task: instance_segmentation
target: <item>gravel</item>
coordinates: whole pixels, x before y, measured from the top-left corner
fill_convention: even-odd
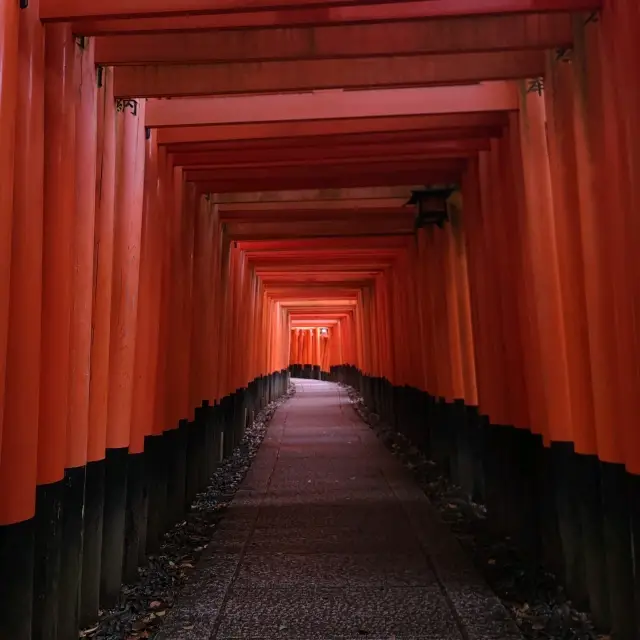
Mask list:
[[[610,640],[610,636],[598,635],[587,613],[575,610],[557,578],[553,574],[531,564],[509,538],[499,538],[489,530],[487,523],[490,516],[483,505],[472,502],[459,487],[452,485],[433,461],[429,460],[401,434],[380,420],[378,415],[369,411],[364,404],[362,396],[351,387],[343,385],[354,408],[365,422],[369,424],[384,444],[413,474],[416,480],[462,545],[470,554],[479,570],[515,620],[524,636],[529,640]]]
[[[256,417],[252,425],[246,430],[243,440],[230,457],[221,463],[210,479],[208,489],[197,496],[184,520],[176,524],[165,536],[159,555],[148,557],[148,565],[138,568],[139,580],[134,584],[123,586],[118,604],[114,609],[100,612],[99,621],[94,627],[81,631],[79,637],[94,640],[129,640],[154,638],[162,626],[165,615],[193,572],[200,556],[207,547],[212,536],[226,509],[247,472],[264,438],[270,421],[277,408],[295,393],[295,387],[291,386],[286,394],[266,407]]]

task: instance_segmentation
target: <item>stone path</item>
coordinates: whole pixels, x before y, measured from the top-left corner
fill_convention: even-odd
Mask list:
[[[352,409],[345,392],[333,383],[297,379],[297,395],[276,412],[258,456],[214,536],[194,576],[167,620],[159,639],[166,640],[515,640],[521,638],[498,600],[480,578],[447,528],[440,522],[423,493]]]

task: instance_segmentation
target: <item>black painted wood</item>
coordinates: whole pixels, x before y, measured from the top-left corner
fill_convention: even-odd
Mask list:
[[[55,483],[38,486],[36,493],[35,537],[34,552],[34,593],[32,635],[33,640],[58,640],[58,599],[61,569],[62,533],[62,516],[64,489],[64,480]]]
[[[146,457],[144,453],[138,454],[129,454],[127,465],[127,491],[123,567],[123,581],[128,584],[135,582],[138,576],[137,570],[145,556],[144,550],[146,545],[147,515],[147,482]]]
[[[608,577],[606,565],[603,523],[603,505],[601,495],[601,477],[600,464],[596,456],[590,456],[575,454],[575,469],[578,476],[578,482],[581,488],[581,498],[578,504],[581,519],[582,539],[586,578],[591,612],[594,622],[599,629],[609,629],[611,624],[611,614],[609,596]]]
[[[105,460],[88,463],[86,467],[84,517],[84,530],[79,623],[81,628],[89,628],[98,618],[100,591],[100,581],[105,488]]]
[[[612,633],[614,640],[637,640],[636,631],[636,615],[635,611],[631,532],[631,517],[628,499],[628,476],[623,464],[601,463],[601,482],[603,505],[604,539],[611,613]]]
[[[84,508],[84,503],[86,468],[84,466],[65,470],[63,497],[62,530],[61,565],[58,600],[58,640],[74,640],[78,637],[79,621],[79,610],[83,548]]]
[[[148,510],[146,540],[146,553],[151,555],[157,553],[160,548],[161,537],[165,531],[165,524],[167,520],[167,452],[171,443],[171,435],[164,434],[148,436],[145,440],[145,451],[148,461],[146,466],[147,484],[149,493],[148,498]]]
[[[0,638],[15,640],[32,640],[32,627],[34,592],[34,566],[35,518],[26,521],[8,525],[0,526]]]
[[[103,532],[103,540],[101,564],[100,595],[101,605],[105,608],[111,608],[116,604],[122,583],[127,495],[127,483],[128,449],[124,448],[107,450],[105,460],[105,490]]]

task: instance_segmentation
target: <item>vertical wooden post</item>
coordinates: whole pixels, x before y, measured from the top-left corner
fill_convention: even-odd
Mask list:
[[[1,0],[0,5],[0,137],[2,141],[0,152],[0,179],[3,185],[0,195],[0,407],[4,406],[6,363],[6,353],[9,321],[9,302],[13,208],[14,194],[11,186],[14,181],[14,153],[16,141],[15,135],[18,95],[19,5],[12,0]],[[0,415],[0,443],[2,439],[2,429],[3,416]]]
[[[61,571],[63,482],[66,457],[70,352],[70,326],[72,303],[73,248],[76,198],[75,187],[75,107],[76,99],[74,78],[75,42],[69,25],[56,24],[45,26],[45,140],[42,338],[38,448],[38,490],[36,506],[36,549],[33,640],[54,637],[58,630],[58,585]]]
[[[120,111],[116,117],[117,145],[116,185],[110,350],[109,357],[109,389],[107,415],[107,444],[105,474],[105,492],[101,584],[101,600],[104,606],[112,606],[118,595],[122,578],[125,543],[125,521],[127,494],[128,447],[130,443],[133,394],[133,382],[139,282],[143,170],[145,147],[141,123],[144,117],[144,106],[140,102],[137,106],[137,115],[132,114],[131,107],[120,103]]]
[[[7,307],[9,315],[5,386],[4,376],[0,376],[0,407],[5,407],[0,421],[0,485],[4,490],[0,491],[0,636],[17,640],[32,640],[32,626],[35,500],[37,472],[41,330],[44,140],[44,30],[39,20],[37,0],[20,13],[19,51],[12,51],[17,3],[7,2],[3,5],[1,54],[0,138],[6,142],[0,151],[3,187],[0,197],[1,273],[10,275],[10,296]],[[14,146],[7,137],[11,128],[12,86],[17,71],[17,111],[22,116],[15,119],[15,156],[11,156]],[[7,160],[10,156],[14,172],[13,192],[8,186]],[[13,226],[9,227],[8,207],[11,194],[13,198]],[[4,293],[0,293],[0,304],[4,304]],[[0,347],[0,359],[4,359],[4,349]],[[11,241],[11,250],[4,244]],[[3,433],[2,423],[8,425]]]
[[[75,175],[74,230],[73,242],[68,248],[73,257],[71,323],[69,349],[68,415],[66,437],[66,467],[64,481],[61,575],[59,585],[59,637],[72,637],[77,631],[79,624],[80,583],[82,560],[85,482],[89,420],[90,362],[92,323],[95,205],[97,126],[96,100],[97,86],[92,40],[83,40],[75,45],[75,58],[74,97],[76,102],[75,143],[73,151]]]
[[[80,624],[84,629],[97,620],[99,605],[105,487],[105,459],[107,435],[107,418],[109,383],[109,356],[111,328],[116,158],[116,122],[115,101],[113,95],[113,70],[105,67],[102,71],[102,87],[98,88],[97,103],[97,138],[95,192],[94,191],[96,217],[94,239],[94,273],[89,393],[89,429],[87,447],[87,463],[85,483],[84,526],[82,578],[80,604]]]

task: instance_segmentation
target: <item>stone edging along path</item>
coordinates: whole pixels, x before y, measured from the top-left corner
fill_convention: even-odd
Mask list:
[[[165,534],[160,554],[149,557],[146,565],[138,569],[139,579],[135,584],[123,586],[117,607],[108,611],[101,611],[98,625],[80,632],[80,637],[92,640],[131,640],[156,638],[163,625],[166,615],[174,605],[177,596],[186,585],[200,558],[206,551],[214,531],[224,516],[224,512],[233,499],[248,471],[268,430],[269,424],[277,409],[296,392],[292,385],[286,394],[263,409],[247,429],[242,441],[229,458],[223,461],[211,477],[207,490],[197,496],[184,519]]]

